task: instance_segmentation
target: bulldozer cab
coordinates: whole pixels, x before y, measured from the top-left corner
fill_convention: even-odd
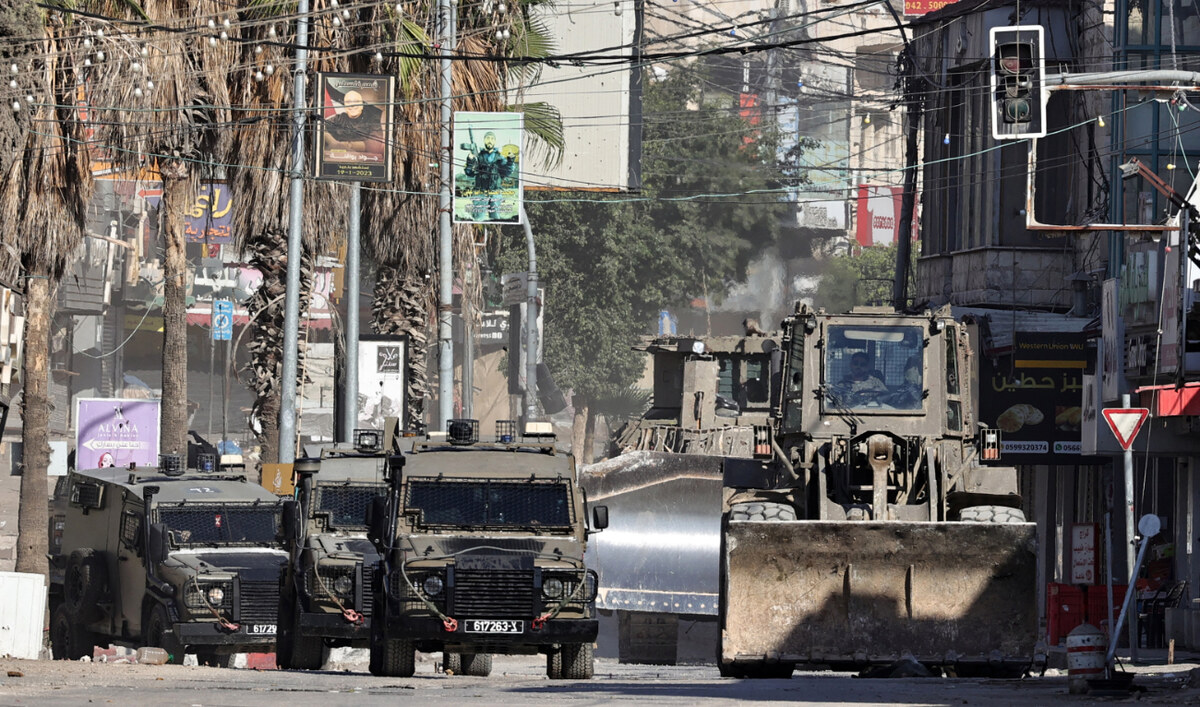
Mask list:
[[[784,322],[787,353],[784,364],[784,387],[778,429],[785,445],[855,434],[860,430],[884,427],[896,434],[960,438],[969,428],[969,390],[963,384],[961,372],[967,368],[969,349],[964,330],[947,313],[905,317],[892,312],[856,310],[846,315],[827,315],[803,309]]]

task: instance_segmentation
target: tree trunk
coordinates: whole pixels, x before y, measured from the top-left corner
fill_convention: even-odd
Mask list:
[[[594,446],[595,428],[597,416],[594,406],[589,406],[587,412],[583,445],[583,453],[577,456],[577,463],[582,464],[591,464],[594,460]]]
[[[26,315],[24,336],[25,346],[22,379],[23,387],[22,410],[22,443],[23,451],[15,571],[48,575],[48,525],[47,472],[50,458],[49,437],[49,396],[48,392],[49,334],[54,303],[51,285],[45,274],[30,274],[26,280]]]
[[[261,234],[246,246],[250,265],[262,273],[262,283],[245,304],[251,319],[251,341],[248,347],[251,358],[251,383],[255,392],[255,401],[252,415],[259,425],[257,436],[261,449],[260,463],[277,463],[279,448],[279,414],[281,407],[282,386],[283,334],[286,307],[285,296],[287,289],[287,235],[281,231],[268,231]],[[299,329],[297,377],[303,381],[305,367],[304,324],[312,291],[314,266],[310,255],[306,251],[301,259],[300,308],[302,320]],[[303,389],[298,384],[297,394]]]
[[[428,374],[428,340],[430,327],[429,290],[428,279],[413,275],[404,275],[394,266],[382,266],[378,268],[372,306],[375,331],[382,334],[406,334],[408,338],[407,387],[405,394],[405,425],[408,430],[416,431],[424,429],[426,400],[430,397]]]
[[[160,434],[160,453],[180,453],[186,457],[188,427],[186,297],[188,271],[184,218],[190,203],[190,196],[187,186],[188,168],[185,163],[174,161],[164,163],[161,169],[163,188],[163,237],[165,245],[164,278],[161,425]]]
[[[574,411],[572,433],[572,443],[571,448],[576,457],[577,463],[583,464],[583,452],[585,448],[586,427],[590,403],[587,398],[578,394],[572,394],[572,401]]]

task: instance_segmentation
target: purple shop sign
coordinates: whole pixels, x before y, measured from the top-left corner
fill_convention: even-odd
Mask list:
[[[138,399],[82,398],[77,400],[76,468],[85,469],[108,467],[126,467],[131,463],[141,466],[158,466],[158,455],[161,400]]]

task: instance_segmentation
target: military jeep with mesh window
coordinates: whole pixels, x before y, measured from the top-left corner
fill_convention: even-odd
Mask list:
[[[287,562],[280,529],[282,502],[262,486],[248,481],[244,474],[224,471],[202,472],[184,469],[178,455],[163,455],[159,467],[111,468],[72,471],[67,478],[61,544],[50,556],[52,571],[49,592],[53,657],[72,660],[91,655],[95,645],[158,646],[169,652],[169,662],[182,663],[186,652],[195,653],[200,663],[228,667],[238,652],[274,651],[280,579]]]
[[[383,450],[381,433],[374,430],[355,430],[354,442],[322,449],[319,457],[296,461],[296,500],[285,503],[284,522],[290,561],[280,597],[280,628],[276,656],[279,668],[318,669],[325,663],[327,648],[337,646],[367,647],[372,613],[372,576],[379,559],[374,546],[367,539],[366,515],[373,499],[388,492],[383,476],[387,460]]]
[[[493,654],[545,654],[550,679],[588,679],[593,675],[593,643],[598,632],[594,605],[598,575],[585,567],[584,552],[589,534],[586,501],[579,484],[573,456],[557,451],[548,425],[529,425],[518,439],[512,421],[500,421],[496,442],[478,442],[477,421],[453,420],[446,439],[415,442],[411,451],[388,458],[389,495],[372,503],[370,534],[382,557],[376,575],[371,644],[371,670],[373,674],[406,677],[415,671],[415,651],[443,651],[446,672],[482,676],[490,674]],[[607,508],[593,508],[593,530],[607,527]]]

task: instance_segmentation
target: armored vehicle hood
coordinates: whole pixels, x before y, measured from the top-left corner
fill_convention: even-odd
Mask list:
[[[244,581],[277,581],[282,567],[287,563],[287,555],[283,550],[238,548],[225,550],[217,549],[176,551],[171,553],[170,559],[181,564],[198,575],[209,573],[225,573],[236,574]]]

